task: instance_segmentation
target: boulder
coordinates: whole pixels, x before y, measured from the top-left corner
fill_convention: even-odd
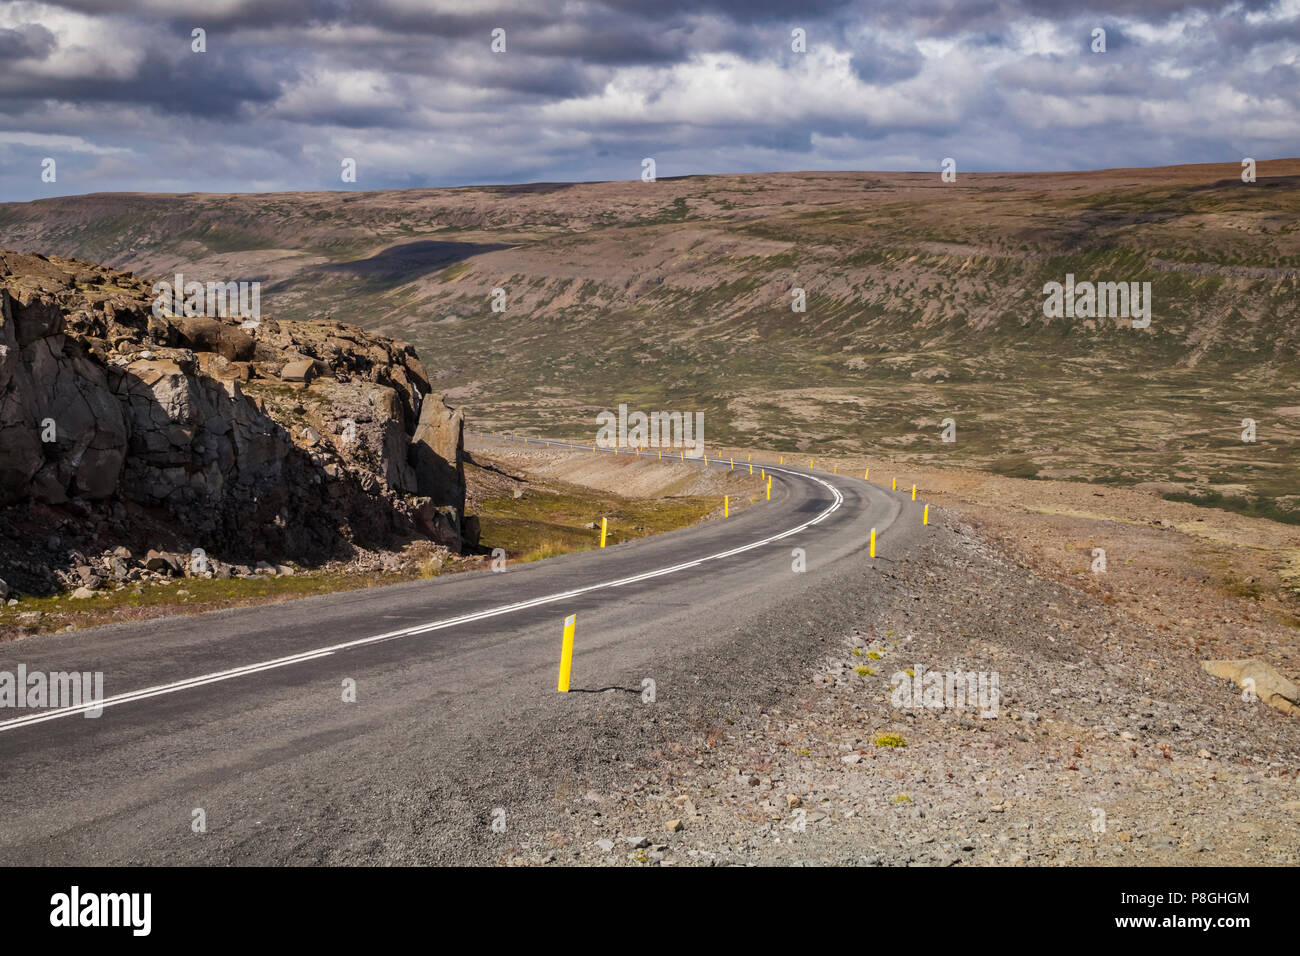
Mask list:
[[[230,325],[213,317],[173,317],[169,320],[181,344],[194,351],[215,353],[230,362],[251,360],[255,351],[256,341],[238,326]]]
[[[421,496],[430,497],[437,505],[451,505],[463,512],[465,500],[465,482],[463,468],[463,413],[447,406],[440,400],[430,396],[424,400],[417,425],[411,440],[410,462],[415,471],[416,489]]]
[[[1229,679],[1244,689],[1252,689],[1259,699],[1283,713],[1291,714],[1300,709],[1300,686],[1265,662],[1255,659],[1240,660],[1208,660],[1203,662],[1203,668],[1213,676]]]
[[[283,366],[280,372],[281,379],[287,382],[308,382],[316,376],[315,362],[309,358],[290,362]]]

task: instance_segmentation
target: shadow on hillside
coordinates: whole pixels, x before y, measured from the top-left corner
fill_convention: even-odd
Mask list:
[[[328,274],[337,274],[372,280],[392,279],[404,282],[439,270],[479,254],[510,248],[509,244],[421,240],[391,246],[368,258],[320,266],[317,271]]]

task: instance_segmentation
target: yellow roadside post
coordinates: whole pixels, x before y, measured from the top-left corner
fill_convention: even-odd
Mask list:
[[[724,518],[729,517],[729,496],[724,496]]]
[[[923,515],[923,526],[928,525],[928,504],[924,506]]]
[[[734,458],[730,458],[730,470],[734,470]]]
[[[704,455],[704,464],[707,469],[708,466],[708,459],[707,455]]]
[[[833,469],[833,473],[836,474],[838,473],[838,467],[836,464]]]
[[[814,469],[815,464],[815,460],[814,458],[810,458],[810,464],[809,466],[810,470]]]
[[[749,464],[749,473],[751,477],[752,475],[752,464],[753,463]]]
[[[607,529],[607,519],[602,516],[601,523],[600,548],[604,549],[606,545]]]
[[[876,554],[876,537],[877,533],[875,528],[873,527],[870,534],[870,540],[869,557],[874,558]]]
[[[911,491],[911,500],[915,502],[916,498],[917,486],[913,483]]]
[[[892,490],[897,490],[897,481],[896,476],[892,481]]]
[[[662,450],[658,450],[658,460],[661,461],[662,459]]]
[[[864,480],[869,480],[869,468],[868,468],[864,470]]]
[[[749,461],[752,459],[752,455],[747,455],[747,461]]]
[[[564,626],[561,659],[557,687],[558,692],[569,692],[575,627],[576,623],[576,614],[568,616],[565,620]]]
[[[768,477],[766,483],[766,500],[770,502],[772,478]]]
[[[780,456],[779,459],[779,464],[783,464],[784,463],[783,458],[783,456]]]

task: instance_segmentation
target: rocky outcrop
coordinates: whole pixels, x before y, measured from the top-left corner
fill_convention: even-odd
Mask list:
[[[1300,686],[1265,662],[1255,659],[1240,660],[1207,660],[1202,663],[1203,668],[1213,676],[1231,680],[1248,693],[1272,707],[1286,714],[1300,713]]]
[[[330,320],[292,323],[263,318],[255,324],[231,317],[153,315],[150,285],[123,273],[77,261],[0,251],[0,539],[16,539],[37,514],[101,545],[133,542],[139,554],[165,542],[147,540],[173,528],[173,545],[243,561],[314,560],[344,555],[354,542],[371,548],[424,536],[459,551],[466,525],[460,415],[431,393],[430,379],[412,347]],[[0,553],[0,575],[18,589],[32,589],[43,565],[59,565],[58,556],[38,556],[33,568],[11,566],[23,556]]]

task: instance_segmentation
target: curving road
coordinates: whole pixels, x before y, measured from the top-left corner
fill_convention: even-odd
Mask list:
[[[921,506],[862,480],[786,466],[773,468],[772,498],[730,517],[633,542],[523,565],[250,608],[30,638],[0,647],[0,671],[103,671],[106,707],[98,719],[68,711],[0,709],[0,863],[407,862],[456,858],[460,829],[481,821],[491,800],[507,801],[567,773],[548,744],[546,761],[538,755],[537,736],[583,709],[585,723],[608,716],[591,710],[603,695],[554,692],[562,621],[576,612],[575,691],[639,690],[641,674],[669,674],[690,659],[696,682],[727,680],[694,663],[722,643],[775,641],[753,624],[767,610],[800,605],[820,573],[846,561],[863,561],[869,530],[879,528],[882,554],[899,532],[889,530],[902,509]],[[791,573],[791,550],[806,551],[807,573]],[[356,681],[356,703],[342,701],[344,681]]]

